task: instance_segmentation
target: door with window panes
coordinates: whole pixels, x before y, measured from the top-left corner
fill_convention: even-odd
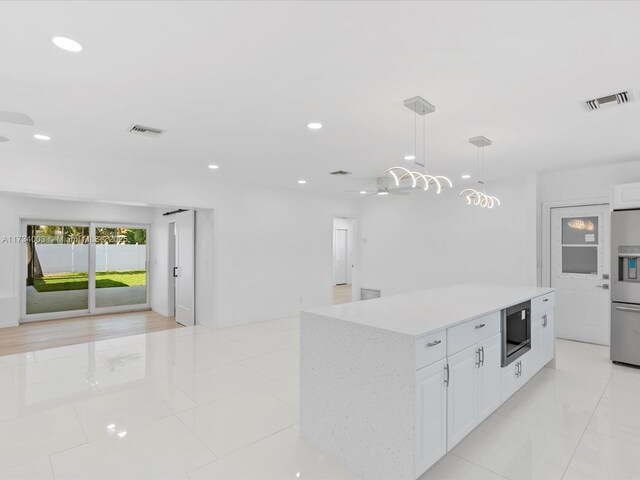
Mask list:
[[[610,329],[610,292],[609,287],[610,259],[609,254],[610,234],[609,230],[610,214],[608,205],[594,205],[588,206],[553,208],[551,214],[551,287],[556,289],[556,336],[562,338],[605,345],[609,345]]]

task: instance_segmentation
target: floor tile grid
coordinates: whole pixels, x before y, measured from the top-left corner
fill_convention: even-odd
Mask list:
[[[287,332],[298,329],[296,326],[292,327],[272,327],[264,322],[265,325],[258,325],[254,328],[255,324],[250,326],[244,339],[246,339],[269,332],[278,333]],[[71,403],[75,417],[81,428],[85,440],[84,443],[67,448],[50,452],[48,460],[53,470],[51,456],[80,446],[93,441],[88,439],[87,433],[83,423],[80,417],[74,402],[61,402],[64,403]],[[258,358],[267,355],[273,354],[290,349],[295,348],[294,344],[275,351],[267,353],[261,353],[254,355],[250,355],[246,358],[225,364],[225,365],[240,364],[245,360]],[[194,329],[184,328],[177,337],[184,337],[211,332],[211,329]],[[139,424],[134,427],[127,428],[129,431],[143,426],[166,417],[175,417],[182,424],[184,424],[178,416],[179,411]],[[119,348],[119,345],[112,345],[110,340],[105,342],[109,344],[110,348],[96,352],[99,358],[103,359],[102,354],[109,350]],[[131,340],[136,338],[140,339],[144,337],[153,336],[153,334],[141,334],[128,337],[120,338],[116,340]],[[34,352],[29,352],[28,358],[30,358],[29,363],[42,363],[51,362],[51,359],[38,361],[33,358]],[[181,370],[179,366],[173,364],[173,367],[179,371],[181,375],[188,375],[188,373]],[[13,418],[18,418],[22,416],[28,416],[33,414],[33,412],[26,412]],[[269,378],[252,369],[258,375],[268,381],[270,381]],[[44,379],[29,385],[51,381],[53,379]],[[238,392],[227,395],[216,400],[216,401],[237,394]],[[100,393],[88,394],[85,397],[99,396]],[[235,343],[234,339],[228,338],[229,345]],[[261,389],[265,394],[273,396],[270,392]],[[200,442],[207,451],[211,450],[200,441]],[[184,394],[190,397],[189,393],[179,389]],[[55,403],[49,408],[54,408],[59,405]],[[214,367],[206,370],[216,369],[220,367]],[[107,394],[114,393],[109,391]],[[205,402],[204,404],[213,402]],[[212,451],[211,455],[215,455]],[[219,331],[224,333],[224,330]],[[165,332],[158,332],[161,334]],[[291,427],[287,426],[285,429]],[[183,410],[189,410],[188,408]]]
[[[290,428],[292,426],[287,426],[264,437],[256,440],[244,446],[241,450],[253,446]],[[200,469],[218,461],[226,457],[238,452],[240,450],[236,450],[225,455],[218,457],[213,461],[186,472],[186,478],[192,479],[191,474],[196,471]],[[216,454],[211,449],[207,449],[214,455]],[[190,428],[183,422],[182,423],[186,426],[184,427]]]
[[[601,401],[611,380],[609,378],[601,394],[597,404],[593,410],[589,419],[583,431],[580,436],[580,440],[577,443],[574,449],[570,459],[566,466],[562,476],[563,480],[564,479],[570,466],[573,459],[580,445],[584,438],[584,436],[587,431],[590,424]]]
[[[455,457],[461,460],[469,463],[482,470],[486,472],[488,472],[501,478],[506,480],[510,480],[509,478],[502,475],[489,469],[486,467],[478,464],[471,460],[457,454],[452,451],[451,451],[446,454],[446,455],[450,455]]]

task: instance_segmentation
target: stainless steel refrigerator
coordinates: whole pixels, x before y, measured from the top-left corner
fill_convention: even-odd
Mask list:
[[[621,210],[612,212],[611,226],[612,230],[611,241],[611,267],[612,271],[611,280],[611,361],[640,366],[640,210]]]

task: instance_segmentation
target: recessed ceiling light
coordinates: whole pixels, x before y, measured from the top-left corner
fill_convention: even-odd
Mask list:
[[[118,437],[122,438],[126,436],[127,435],[127,431],[122,431],[117,433]]]
[[[306,180],[302,179],[301,179],[296,183],[301,184],[306,184]]]
[[[214,164],[211,164],[207,166],[209,167],[207,168],[212,169],[219,169],[219,166]]]
[[[413,155],[406,155],[404,158],[404,159],[409,161],[414,160],[415,160],[416,157]]]
[[[41,134],[34,134],[33,137],[38,140],[42,140],[47,141],[51,139],[51,137],[47,135]]]
[[[388,195],[388,192],[384,191],[381,191],[376,194],[383,196],[385,195]]]
[[[310,122],[312,123],[308,123],[307,126],[308,128],[313,130],[317,130],[322,128],[322,124],[317,122]]]
[[[460,177],[463,179],[467,179],[471,178],[471,175],[469,174],[464,174]]]
[[[366,194],[367,192],[368,191],[363,191],[365,190],[358,192],[361,194]]]
[[[82,51],[82,47],[79,43],[74,40],[67,37],[60,36],[52,37],[52,42],[58,47],[62,49],[67,51],[76,53]]]

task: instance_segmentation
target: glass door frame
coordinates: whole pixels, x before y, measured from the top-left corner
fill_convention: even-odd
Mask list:
[[[151,225],[120,222],[92,222],[90,225],[90,232],[91,242],[90,247],[91,267],[89,289],[89,304],[91,314],[102,314],[146,310],[150,310],[150,274],[149,267],[150,251]],[[96,242],[97,238],[96,233],[96,228],[117,228],[146,229],[146,247],[145,270],[146,274],[145,291],[145,303],[141,304],[117,306],[105,307],[96,307]]]
[[[26,310],[27,300],[27,287],[25,279],[27,278],[27,254],[26,241],[20,247],[20,267],[18,271],[18,277],[20,297],[20,323],[24,323],[92,315],[146,310],[150,310],[150,285],[151,281],[150,268],[150,257],[152,232],[150,224],[141,224],[122,222],[94,222],[37,218],[19,217],[21,237],[27,239],[27,225],[77,226],[89,228],[88,273],[88,308],[86,309],[27,314]],[[95,297],[96,265],[96,227],[120,227],[146,229],[147,246],[145,263],[146,277],[145,304],[106,307],[96,307]]]

